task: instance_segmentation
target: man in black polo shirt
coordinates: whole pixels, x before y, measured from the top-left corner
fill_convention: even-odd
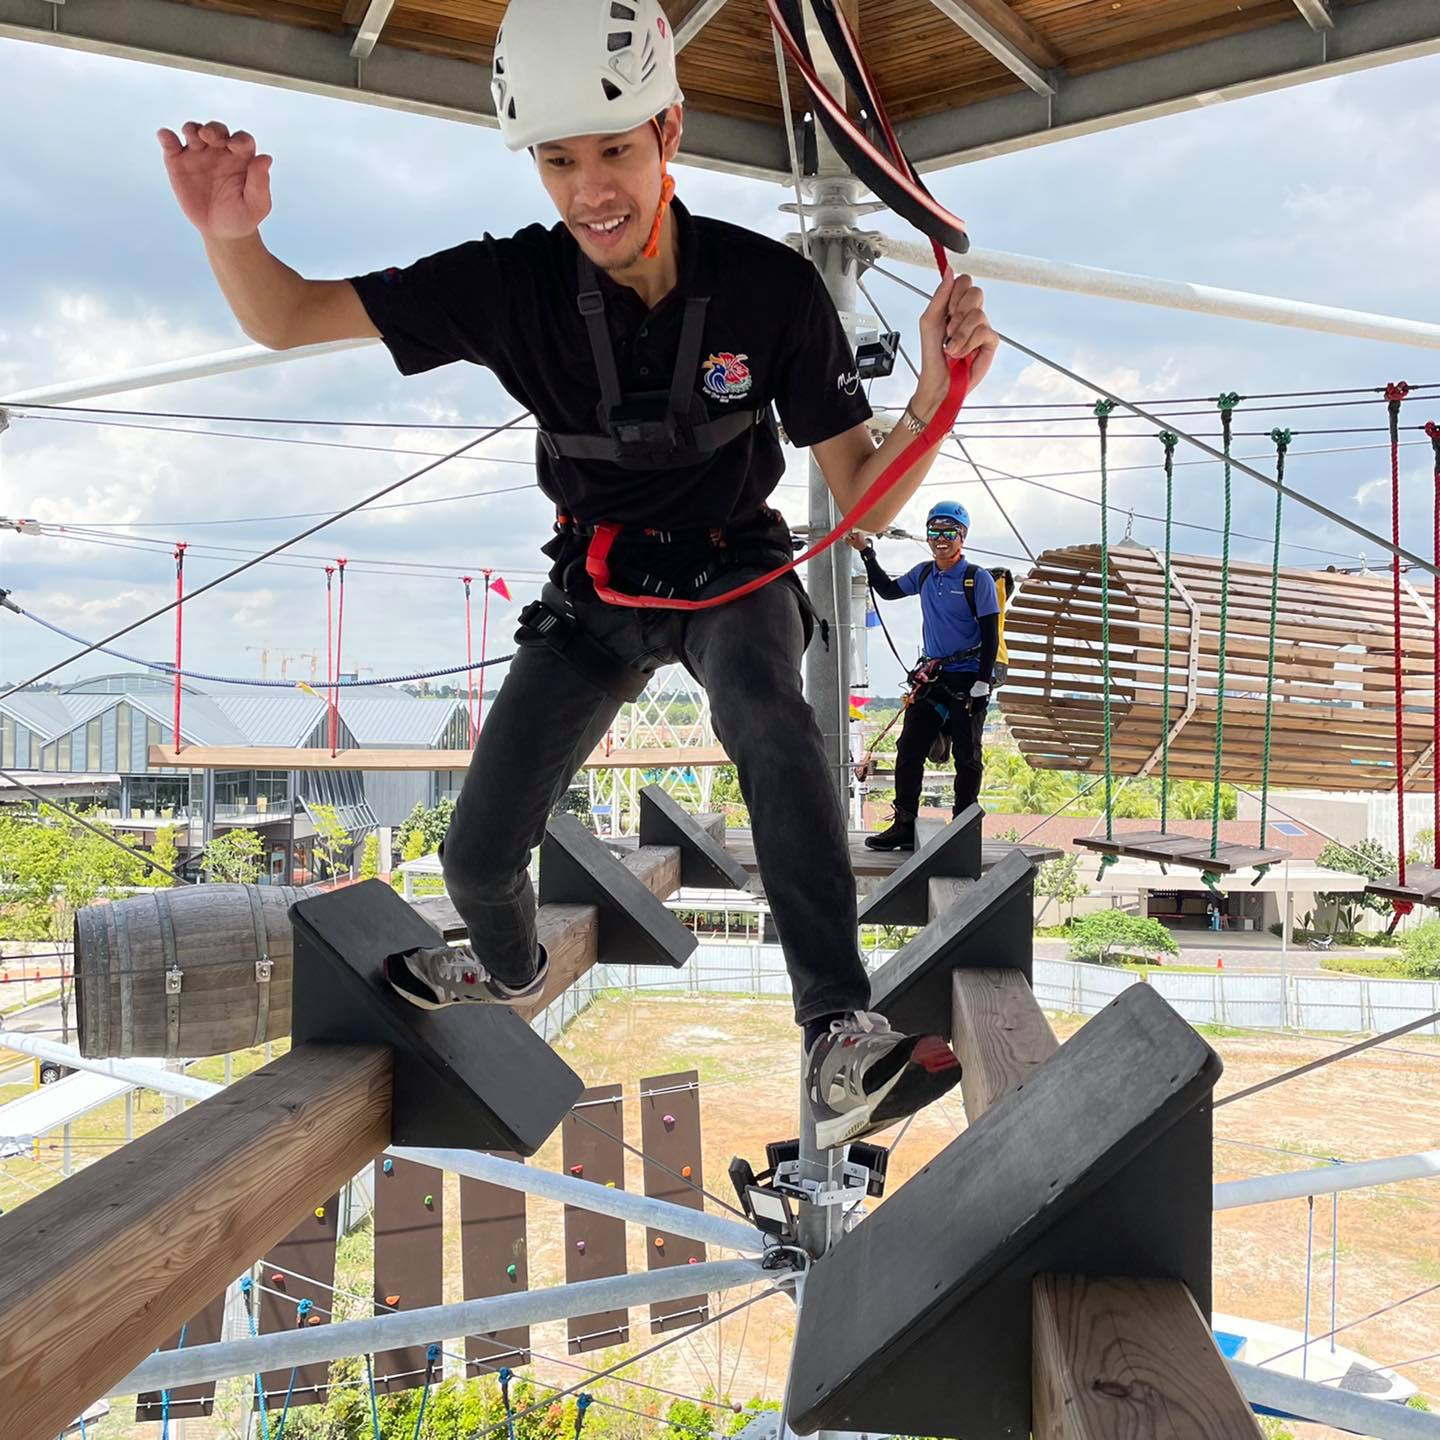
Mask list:
[[[701,600],[730,590],[791,557],[790,531],[766,502],[785,468],[771,405],[795,446],[810,446],[842,511],[847,512],[939,407],[948,386],[947,358],[972,355],[972,385],[984,377],[998,343],[969,277],[946,277],[921,319],[922,378],[894,433],[875,447],[851,349],[815,268],[781,244],[674,204],[668,165],[679,149],[683,117],[669,24],[657,0],[516,0],[497,37],[492,90],[506,145],[531,154],[562,221],[467,243],[409,265],[343,281],[306,281],[267,252],[257,230],[269,210],[269,157],[216,121],[159,134],[172,184],[234,312],[251,338],[275,348],[379,335],[404,374],[460,360],[487,366],[539,422],[538,482],[558,511],[550,582],[520,631],[521,648],[486,718],[442,853],[448,893],[469,928],[468,944],[391,957],[390,982],[418,1006],[537,999],[549,979],[527,866],[554,806],[623,703],[660,665],[679,660],[708,687],[716,732],[736,764],[753,825],[757,856],[794,987],[796,1021],[806,1030],[806,1081],[821,1145],[838,1145],[889,1125],[955,1085],[959,1066],[942,1038],[899,1035],[868,1009],[869,985],[856,945],[856,901],[844,823],[798,670],[813,618],[794,575],[714,609],[636,609],[600,600],[596,586],[667,600]],[[867,528],[887,525],[930,469],[932,450],[866,518]]]

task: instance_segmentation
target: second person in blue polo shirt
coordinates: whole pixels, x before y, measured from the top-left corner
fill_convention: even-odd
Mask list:
[[[870,541],[854,534],[847,541],[861,556],[874,594],[885,601],[920,596],[923,656],[913,675],[918,677],[911,702],[905,711],[896,757],[896,797],[892,825],[865,841],[869,849],[914,850],[916,843],[916,820],[926,757],[937,738],[946,733],[952,741],[955,770],[953,815],[977,801],[983,777],[983,734],[999,641],[999,598],[994,580],[985,568],[965,561],[963,552],[970,522],[968,511],[957,501],[936,502],[927,518],[926,539],[932,556],[896,579],[882,570]]]

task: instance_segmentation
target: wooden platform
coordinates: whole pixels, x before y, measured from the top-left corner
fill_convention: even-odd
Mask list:
[[[1212,856],[1209,839],[1155,831],[1127,833],[1108,839],[1101,837],[1077,837],[1074,842],[1076,846],[1099,854],[1153,862],[1163,865],[1181,865],[1226,875],[1257,866],[1279,863],[1289,858],[1291,852],[1278,849],[1265,849],[1221,842]]]
[[[870,831],[850,831],[849,846],[852,871],[857,878],[887,877],[913,857],[913,851],[878,851],[867,849],[863,842]],[[1036,866],[1062,855],[1063,851],[1056,847],[998,841],[983,841],[982,846],[982,870],[988,871],[1017,848]],[[759,868],[756,858],[752,830],[745,828],[731,828],[725,834],[726,849],[750,874],[758,874]],[[618,848],[629,849],[639,845],[634,837],[606,838],[606,843]],[[927,822],[922,822],[921,838],[925,840]],[[936,822],[936,833],[944,826]]]
[[[1392,901],[1408,902],[1412,905],[1440,908],[1440,870],[1433,866],[1407,865],[1405,884],[1401,885],[1397,874],[1365,886],[1365,894]]]

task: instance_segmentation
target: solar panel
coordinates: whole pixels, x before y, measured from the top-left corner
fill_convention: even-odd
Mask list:
[[[1292,837],[1301,837],[1308,833],[1304,828],[1296,824],[1288,822],[1271,822],[1270,828],[1280,834]]]

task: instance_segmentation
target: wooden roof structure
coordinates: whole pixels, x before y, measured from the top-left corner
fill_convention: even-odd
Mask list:
[[[1278,786],[1354,791],[1389,791],[1396,785],[1392,588],[1390,577],[1280,569],[1271,782]],[[1044,551],[1007,609],[1006,628],[1011,667],[1000,698],[1012,735],[1033,767],[1103,773],[1103,702],[1099,555],[1097,545]],[[1110,548],[1112,757],[1116,776],[1159,775],[1161,738],[1166,726],[1163,556],[1133,544]],[[1170,779],[1211,780],[1218,681],[1219,561],[1187,554],[1171,560],[1168,723]],[[1231,562],[1223,770],[1225,780],[1253,786],[1261,779],[1271,576],[1266,565]],[[1402,677],[1405,723],[1404,761],[1406,786],[1428,785],[1433,772],[1434,653],[1430,588],[1422,592],[1406,583],[1402,589]]]
[[[933,168],[1440,50],[1440,9],[1430,0],[846,0],[903,141],[917,165]],[[0,35],[149,61],[493,125],[488,67],[505,0],[124,0],[0,0]],[[772,39],[762,0],[664,0],[680,45],[680,77],[688,100],[685,159],[731,171],[783,180],[789,171]],[[809,106],[791,77],[797,120]]]

